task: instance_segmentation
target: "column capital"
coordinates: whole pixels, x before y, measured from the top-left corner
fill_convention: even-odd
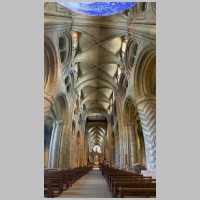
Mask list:
[[[156,97],[154,96],[141,96],[135,99],[135,106],[136,106],[141,103],[148,101],[152,101],[150,102],[154,101],[156,104]]]

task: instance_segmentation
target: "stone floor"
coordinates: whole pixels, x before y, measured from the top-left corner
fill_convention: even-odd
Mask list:
[[[94,169],[90,171],[85,175],[73,184],[69,189],[65,191],[60,195],[59,194],[58,198],[112,198],[111,192],[110,192],[107,184],[106,181],[102,175],[100,170],[98,169]]]

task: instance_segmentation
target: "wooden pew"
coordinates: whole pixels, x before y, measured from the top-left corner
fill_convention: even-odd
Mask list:
[[[105,175],[104,176],[107,181],[109,176],[121,175],[125,175],[138,176],[142,176],[144,175],[140,175],[130,172],[121,171],[115,172],[117,171],[109,172],[111,171],[107,172],[109,171],[105,172]]]
[[[52,183],[51,185],[52,181],[50,180],[45,180],[44,183],[44,197],[45,197],[49,198],[54,197],[54,192],[52,187]]]
[[[154,182],[137,181],[128,182],[130,181],[125,182],[119,181],[121,182],[115,182],[113,187],[112,190],[113,197],[117,197],[119,193],[119,187],[124,188],[156,188],[156,183]]]
[[[62,178],[55,178],[51,177],[53,178],[45,178],[44,182],[51,181],[50,185],[51,187],[51,189],[49,193],[51,193],[51,197],[56,197],[60,195],[63,191],[63,183],[61,179]],[[49,188],[49,185],[48,186]]]
[[[55,197],[59,196],[62,192],[68,188],[77,180],[85,174],[91,169],[87,167],[79,167],[81,168],[76,168],[71,170],[53,171],[50,170],[50,171],[44,173],[44,181],[45,185],[44,186],[44,190],[45,196],[49,198],[52,197],[52,198]]]
[[[115,177],[110,177],[108,184],[108,185],[110,189],[111,190],[113,186],[114,181],[122,181],[126,180],[133,181],[142,181],[140,180],[147,181],[152,181],[152,177],[146,177],[140,176],[142,177],[138,176],[140,177],[134,176],[113,176]]]
[[[69,175],[65,175],[54,173],[50,173],[46,174],[45,172],[44,177],[44,179],[46,179],[50,180],[52,178],[56,179],[57,178],[62,180],[63,184],[63,190],[65,190],[70,187],[72,186],[72,183],[71,179]]]
[[[119,187],[119,193],[118,198],[156,198],[156,188],[125,188]]]

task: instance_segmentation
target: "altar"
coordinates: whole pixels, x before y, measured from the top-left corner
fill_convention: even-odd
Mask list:
[[[96,148],[95,152],[93,148],[93,150],[94,151],[90,152],[87,153],[88,157],[88,162],[90,163],[87,163],[91,165],[95,168],[98,168],[101,163],[102,165],[103,161],[104,163],[105,153],[101,153],[101,151],[100,151]]]

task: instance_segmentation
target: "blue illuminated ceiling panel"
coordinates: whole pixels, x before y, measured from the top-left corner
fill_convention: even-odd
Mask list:
[[[85,15],[94,16],[107,16],[115,14],[120,13],[135,5],[138,2],[59,2],[59,4],[77,13]]]

